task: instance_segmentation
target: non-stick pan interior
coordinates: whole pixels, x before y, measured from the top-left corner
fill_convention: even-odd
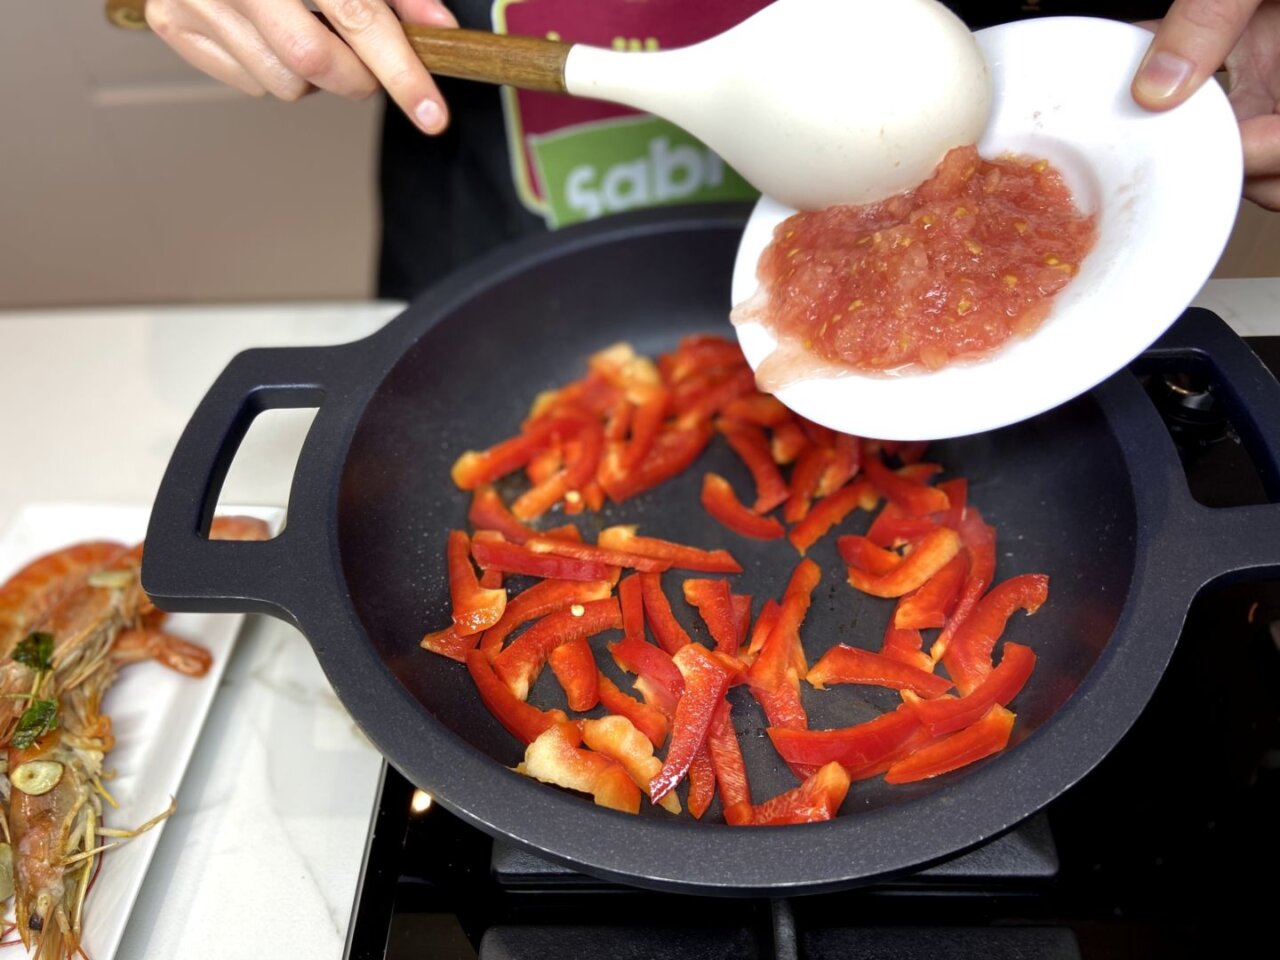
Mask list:
[[[535,394],[583,375],[588,354],[621,339],[652,355],[675,346],[680,336],[697,331],[731,335],[726,309],[735,238],[731,231],[704,233],[639,233],[533,261],[526,269],[477,286],[409,349],[373,395],[351,445],[340,492],[339,525],[342,562],[356,613],[391,672],[431,716],[476,749],[508,767],[519,761],[523,748],[484,710],[462,665],[420,650],[420,636],[449,623],[449,596],[444,563],[446,532],[465,526],[469,496],[453,487],[448,469],[462,450],[483,448],[516,432]],[[1087,397],[1026,423],[986,435],[936,443],[925,458],[970,481],[970,500],[997,529],[997,580],[1020,573],[1043,572],[1051,577],[1050,599],[1035,617],[1014,616],[1004,636],[1034,647],[1039,659],[1035,674],[1014,705],[1018,716],[1011,749],[1041,726],[1081,684],[1116,628],[1134,570],[1135,512],[1123,458],[1097,406]],[[753,614],[767,597],[779,597],[799,556],[786,540],[763,544],[730,534],[709,518],[697,502],[700,479],[709,469],[724,474],[748,500],[751,479],[719,438],[687,474],[640,499],[577,518],[588,539],[604,524],[639,523],[642,533],[731,550],[746,567],[733,589],[754,595]],[[893,603],[863,596],[847,585],[831,534],[809,553],[824,571],[802,634],[811,662],[837,641],[877,649]],[[736,724],[757,801],[796,784],[765,738],[763,714],[743,688],[732,692]],[[847,686],[817,691],[806,686],[802,693],[812,728],[835,727],[866,720],[898,702],[893,692]],[[921,784],[894,788],[876,780],[854,785],[843,814],[910,801],[970,774],[961,771]],[[663,577],[674,608],[695,638],[706,632],[680,595],[681,571]],[[541,706],[565,706],[555,680],[547,670],[530,697]],[[617,633],[594,638],[601,667],[627,688],[604,647]],[[870,517],[858,512],[841,532],[864,532]],[[716,806],[699,829],[721,829]],[[566,805],[591,800],[565,793]]]

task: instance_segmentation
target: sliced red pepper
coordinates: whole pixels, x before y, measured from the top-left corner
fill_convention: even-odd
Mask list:
[[[970,615],[993,581],[995,566],[995,529],[985,523],[979,511],[969,507],[957,528],[970,561],[969,571],[951,616],[931,648],[930,655],[935,662],[943,658],[954,634]]]
[[[1005,707],[1019,693],[1034,669],[1036,657],[1031,648],[1012,642],[1004,644],[1001,661],[984,680],[967,695],[960,698],[949,697],[927,700],[910,700],[908,704],[933,737],[938,737],[966,727],[978,721],[994,703]]]
[[[930,672],[934,669],[934,662],[922,649],[923,638],[919,629],[900,629],[895,627],[892,618],[886,628],[881,647],[881,654],[908,665]]]
[[[600,532],[597,541],[599,546],[632,554],[668,561],[670,566],[682,569],[714,573],[742,573],[742,567],[727,550],[719,549],[709,551],[661,539],[636,535],[636,525],[620,525],[606,528]]]
[[[706,421],[692,421],[665,429],[658,435],[645,459],[637,466],[598,478],[602,487],[612,501],[621,502],[659,485],[682,472],[694,462],[711,439],[713,428]]]
[[[829,428],[821,425],[802,417],[796,417],[811,442],[817,445],[830,449],[834,449],[836,432]]]
[[[659,708],[670,716],[674,715],[677,703],[683,693],[684,683],[681,673],[670,655],[652,644],[627,637],[623,641],[608,645],[610,652],[618,666],[625,671],[636,675],[647,682],[648,694],[645,701],[650,703],[650,696],[657,699]],[[647,689],[637,682],[635,687],[645,694]]]
[[[617,569],[596,560],[583,560],[546,553],[535,553],[525,546],[510,543],[502,539],[500,534],[492,531],[478,531],[472,542],[472,554],[483,569],[496,568],[508,573],[522,574],[548,579],[591,581],[605,580],[614,581]]]
[[[687,801],[689,812],[696,819],[700,819],[714,798],[716,784],[715,767],[707,744],[705,742],[695,754],[688,768],[688,779],[689,783]],[[673,796],[671,792],[665,796]]]
[[[770,443],[770,452],[776,464],[785,465],[796,461],[811,444],[800,425],[792,418],[781,423],[773,428]]]
[[[808,725],[808,718],[801,699],[799,679],[801,673],[790,665],[785,671],[782,680],[773,688],[751,686],[750,690],[753,697],[760,705],[770,726],[792,729],[806,729]]]
[[[546,445],[550,430],[545,426],[536,432],[524,433],[503,441],[484,451],[465,451],[455,462],[451,470],[452,479],[461,490],[472,490],[481,485],[490,483],[523,466]]]
[[[495,589],[502,588],[504,583],[504,573],[496,568],[482,571],[481,575],[478,582],[480,587],[487,589]]]
[[[685,776],[694,757],[704,743],[716,709],[728,689],[730,674],[699,645],[691,643],[680,649],[672,658],[683,678],[684,691],[677,704],[672,729],[671,742],[660,774],[650,783],[650,795],[656,803]]]
[[[641,574],[632,574],[620,581],[618,588],[618,593],[625,637],[638,642],[645,642],[646,638],[641,579]]]
[[[419,643],[422,648],[460,662],[465,662],[467,652],[475,648],[480,638],[476,633],[464,636],[457,633],[456,624],[451,624],[444,629],[426,634]]]
[[[587,414],[602,418],[620,391],[597,371],[589,371],[587,375],[556,390],[546,391],[537,395],[523,427],[527,431],[534,428],[547,419],[557,414],[578,415]]]
[[[723,700],[717,710],[709,732],[707,745],[714,768],[716,783],[720,794],[722,807],[727,808],[739,804],[751,804],[751,798],[745,765],[738,739],[732,723],[731,706],[727,700]]]
[[[579,604],[546,615],[526,630],[493,660],[494,670],[520,701],[527,699],[528,691],[553,649],[560,644],[580,637],[585,638],[610,629],[619,629],[623,625],[618,600],[611,598]]]
[[[471,650],[466,655],[466,665],[481,698],[489,712],[515,737],[525,743],[530,743],[546,730],[559,723],[567,722],[567,716],[560,710],[543,711],[517,698],[497,675],[488,660],[480,650]]]
[[[670,404],[670,396],[668,391],[660,387],[652,387],[643,392],[639,405],[636,409],[632,422],[631,437],[622,455],[622,463],[625,469],[631,470],[644,462],[661,432]]]
[[[588,359],[588,368],[616,388],[627,389],[660,384],[661,377],[657,366],[647,357],[636,352],[630,343],[620,342],[592,354]]]
[[[866,768],[890,758],[921,727],[920,720],[904,705],[895,710],[854,726],[825,730],[794,729],[770,727],[767,732],[777,752],[799,776],[808,777],[829,762],[837,762],[850,771]]]
[[[947,494],[950,505],[948,510],[934,516],[938,522],[957,530],[966,513],[968,489],[968,481],[963,478],[955,478],[938,484],[938,488]]]
[[[882,548],[898,547],[919,540],[933,531],[938,525],[933,519],[909,516],[896,504],[889,502],[879,513],[866,534],[867,540]]]
[[[820,690],[828,684],[855,684],[879,686],[897,690],[909,690],[926,697],[939,697],[951,689],[952,683],[945,678],[893,658],[855,647],[839,644],[827,650],[806,676],[806,680]]]
[[[501,619],[485,633],[480,643],[480,648],[491,660],[500,650],[504,641],[515,629],[530,621],[575,604],[604,599],[612,594],[612,585],[608,580],[586,581],[552,580],[539,582],[511,598]]]
[[[533,456],[525,468],[526,475],[532,485],[537,485],[544,482],[554,475],[563,465],[564,460],[562,447],[558,444],[544,449]],[[478,527],[492,529],[501,529],[487,525],[474,524]]]
[[[548,655],[548,663],[565,693],[569,709],[578,712],[590,711],[599,701],[598,670],[590,644],[585,637],[575,637],[553,648]]]
[[[670,568],[671,561],[612,549],[601,546],[541,536],[533,536],[522,546],[531,553],[563,557],[649,572],[660,572]]]
[[[548,783],[591,794],[596,804],[629,813],[638,813],[640,805],[640,790],[617,761],[603,754],[579,748],[576,725],[565,723],[550,727],[527,747],[524,761],[516,767],[517,772]]]
[[[647,793],[648,784],[661,770],[662,762],[653,754],[653,744],[624,716],[608,716],[600,719],[584,719],[580,724],[582,739],[589,748],[618,762],[624,769],[639,789]],[[681,811],[679,800],[674,793],[668,793],[659,804],[670,812],[678,815]]]
[[[713,472],[704,476],[701,497],[701,504],[713,518],[734,532],[750,538],[765,540],[780,539],[786,531],[780,522],[773,518],[760,516],[747,508],[740,502],[727,480]]]
[[[767,514],[786,500],[789,494],[787,484],[772,457],[769,442],[762,428],[754,424],[721,418],[715,425],[751,473],[757,494],[752,510],[759,515]]]
[[[877,456],[863,457],[862,468],[866,476],[885,497],[898,505],[910,516],[923,516],[948,509],[950,503],[945,492],[896,473],[888,469]]]
[[[732,594],[731,599],[736,627],[737,646],[739,650],[746,645],[751,626],[751,621],[750,617],[753,599],[751,595]]]
[[[746,363],[740,348],[736,343],[714,335],[699,335],[683,338],[676,350],[662,356],[659,361],[659,367],[665,380],[669,383],[678,383],[701,371],[718,368],[739,366]]]
[[[686,601],[697,609],[715,642],[715,649],[735,656],[738,649],[738,630],[730,586],[727,580],[691,578],[683,581],[683,593]]]
[[[808,672],[798,631],[807,613],[812,595],[821,578],[820,568],[810,560],[801,560],[793,572],[784,594],[779,615],[750,670],[749,679],[752,687],[773,691],[783,684],[788,668],[793,668],[799,675]]]
[[[898,597],[917,589],[955,557],[960,550],[961,542],[959,535],[949,528],[940,527],[923,539],[891,572],[878,576],[869,574],[850,565],[849,571],[849,583],[860,591],[879,597]]]
[[[861,463],[861,443],[859,438],[846,434],[838,433],[834,435],[833,455],[822,475],[817,488],[817,495],[825,497],[840,489],[858,474]]]
[[[604,436],[606,443],[624,441],[628,435],[631,428],[634,406],[625,395],[620,394],[611,405],[605,419]]]
[[[695,420],[709,419],[734,400],[752,393],[755,388],[754,371],[745,366],[734,370],[729,375],[719,382],[698,393],[682,406],[678,407],[684,415]]]
[[[495,489],[489,485],[483,485],[475,489],[468,513],[468,520],[475,529],[495,530],[502,534],[505,539],[513,543],[521,544],[530,537],[539,535],[533,529],[523,524],[512,515]]]
[[[922,459],[929,445],[928,441],[909,441],[901,444],[897,449],[896,454],[900,462],[906,465],[916,464]]]
[[[963,582],[968,573],[969,561],[967,553],[961,551],[919,588],[901,599],[895,610],[893,624],[900,629],[930,629],[944,626],[956,605]]]
[[[929,778],[954,770],[1001,751],[1007,746],[1016,715],[996,704],[976,723],[957,732],[924,745],[907,757],[890,766],[885,777],[886,782],[896,784],[907,783]]]
[[[752,629],[747,653],[752,662],[758,655],[775,624],[781,611],[778,602],[769,597],[760,612]]]
[[[996,586],[981,600],[952,637],[943,662],[962,695],[970,694],[992,671],[992,654],[996,642],[1004,631],[1008,618],[1019,608],[1033,616],[1047,598],[1049,577],[1037,574],[1027,574],[1014,577]]]
[[[669,654],[673,654],[682,647],[691,642],[690,637],[675,617],[662,586],[660,574],[642,574],[641,579],[641,587],[645,614],[659,646]]]
[[[736,825],[764,826],[825,821],[833,818],[846,797],[850,784],[850,776],[839,763],[832,762],[824,766],[797,787],[747,810],[743,804],[733,808],[733,815],[726,809],[726,821]]]
[[[792,544],[802,555],[832,528],[840,523],[856,508],[873,509],[878,498],[871,484],[864,481],[856,481],[825,497],[812,506],[805,517],[791,529],[788,538]]]
[[[482,632],[498,622],[506,608],[507,596],[505,589],[488,589],[481,587],[471,561],[471,543],[466,533],[459,530],[449,532],[447,543],[447,558],[453,622],[457,633],[464,636]]]
[[[784,507],[784,519],[789,523],[793,524],[805,519],[821,478],[832,457],[832,452],[827,448],[815,445],[807,445],[800,453],[791,474],[788,499]]]
[[[669,722],[666,716],[661,710],[635,699],[620,689],[605,674],[601,673],[597,676],[600,704],[610,713],[625,717],[648,738],[655,748],[660,748],[666,739],[669,728]]]
[[[851,568],[856,568],[873,576],[885,576],[901,565],[903,558],[900,554],[875,545],[869,538],[858,535],[844,535],[837,539],[837,549],[845,563]]]
[[[511,511],[516,518],[522,520],[536,519],[569,494],[575,492],[581,495],[581,491],[595,476],[604,445],[603,429],[599,421],[583,419],[577,422],[576,437],[581,443],[581,449],[556,474],[519,496],[512,504]]]
[[[732,401],[723,408],[723,416],[771,428],[776,427],[791,420],[793,415],[790,410],[773,396],[767,394],[755,393]]]

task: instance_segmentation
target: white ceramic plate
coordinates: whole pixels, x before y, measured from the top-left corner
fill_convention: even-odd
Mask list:
[[[120,810],[104,810],[106,826],[129,828],[142,823],[166,809],[172,796],[182,803],[179,787],[244,618],[238,615],[174,614],[166,622],[166,630],[199,643],[211,651],[214,662],[207,676],[197,679],[184,677],[151,661],[125,667],[107,695],[103,709],[111,718],[117,742],[104,764],[118,775],[106,785],[120,805]],[[147,507],[79,504],[41,504],[24,507],[0,540],[0,582],[32,559],[63,546],[89,539],[117,540],[131,544],[143,538],[149,514]],[[163,824],[105,854],[97,877],[84,906],[82,947],[93,960],[112,960],[162,831]],[[220,509],[219,512],[257,515],[278,530],[283,511],[269,508]],[[7,916],[13,916],[11,900]]]
[[[1227,241],[1238,208],[1242,177],[1242,156],[1236,120],[1222,90],[1212,81],[1181,107],[1160,115],[1141,110],[1129,98],[1130,81],[1151,39],[1148,31],[1120,22],[1086,18],[1045,18],[1000,25],[975,34],[991,67],[995,95],[992,116],[978,149],[987,158],[1010,152],[1048,158],[1063,174],[1082,210],[1098,213],[1098,239],[1074,280],[1056,297],[1051,315],[1031,337],[1013,341],[985,362],[947,367],[939,372],[891,378],[850,375],[797,382],[776,393],[784,404],[820,424],[857,435],[902,440],[934,439],[980,432],[1031,417],[1083,393],[1126,365],[1174,322],[1209,277]],[[794,212],[765,197],[757,205],[746,227],[735,266],[731,299],[737,305],[757,292],[756,265],[777,224]],[[742,348],[753,369],[774,349],[775,337],[757,322],[737,327]]]

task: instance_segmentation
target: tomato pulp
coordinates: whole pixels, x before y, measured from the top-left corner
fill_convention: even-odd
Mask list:
[[[874,204],[836,207],[794,215],[778,226],[757,270],[767,299],[761,319],[781,337],[794,340],[816,359],[871,372],[940,368],[956,359],[980,358],[1012,337],[1032,333],[1049,313],[1052,298],[1074,277],[1096,238],[1096,218],[1079,213],[1060,174],[1047,161],[1013,157],[984,161],[973,146],[950,150],[932,177],[916,189]]]

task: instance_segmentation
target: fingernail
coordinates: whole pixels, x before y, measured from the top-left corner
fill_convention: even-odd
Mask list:
[[[429,133],[437,132],[442,122],[443,112],[439,104],[431,99],[423,99],[415,109],[415,117],[422,128]]]
[[[1175,54],[1165,51],[1157,51],[1146,59],[1135,80],[1135,90],[1145,98],[1154,101],[1166,100],[1178,93],[1191,77],[1193,70],[1193,65],[1185,59]]]

